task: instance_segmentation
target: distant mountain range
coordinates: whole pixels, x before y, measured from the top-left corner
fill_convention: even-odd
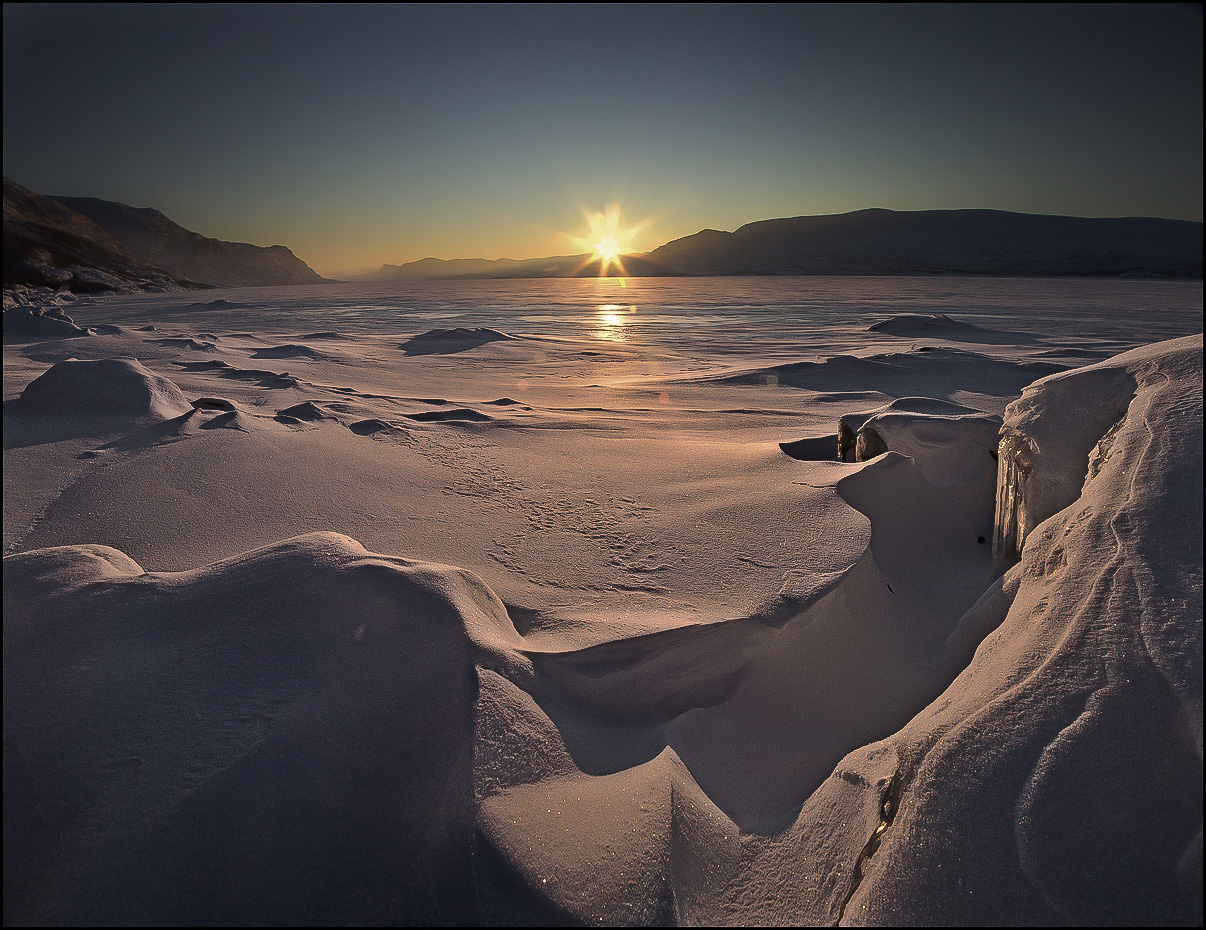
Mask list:
[[[640,255],[623,256],[623,267],[629,276],[765,275],[1027,275],[1202,278],[1203,223],[1149,218],[1090,218],[1025,214],[991,210],[899,211],[871,209],[843,214],[776,219],[748,224],[731,233],[707,229]],[[447,261],[430,258],[401,265],[382,265],[377,280],[597,276],[600,264],[586,254],[525,260],[462,259]]]
[[[95,198],[49,197],[33,193],[4,177],[4,288],[16,286],[66,288],[77,293],[231,286],[261,286],[321,283],[325,280],[283,246],[264,247],[209,238],[183,228],[155,209],[142,209]]]
[[[728,233],[710,229],[670,242],[644,254],[623,256],[623,273],[632,277],[719,275],[1037,275],[1186,278],[1202,279],[1203,223],[1149,218],[1090,218],[1025,214],[991,210],[898,211],[869,209],[849,213],[758,221]],[[185,229],[158,211],[94,198],[41,196],[4,177],[4,287],[68,288],[76,293],[209,287],[314,284],[326,281],[283,245],[264,247],[209,238]],[[598,277],[600,261],[586,254],[528,259],[426,259],[399,265],[383,265],[374,281],[494,278]]]
[[[384,264],[378,273],[378,279],[396,281],[433,280],[438,279],[549,277],[598,276],[599,268],[597,261],[592,262],[591,256],[584,255],[556,256],[524,260],[506,259],[490,260],[478,258],[448,260],[428,258],[399,265]],[[593,267],[593,272],[586,272],[588,267]]]

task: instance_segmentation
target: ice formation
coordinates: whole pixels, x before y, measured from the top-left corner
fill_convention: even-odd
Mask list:
[[[1000,440],[994,553],[1002,567],[1016,562],[1030,533],[1042,522],[1077,499],[1088,478],[1100,468],[1125,417],[1145,367],[1126,354],[1092,365],[1043,378],[1023,390],[1022,396],[1007,407]]]
[[[1001,418],[951,402],[924,397],[903,397],[873,410],[841,416],[838,425],[838,461],[846,461],[853,451],[853,461],[866,461],[889,450],[911,456],[931,480],[950,481],[977,478],[994,459]]]

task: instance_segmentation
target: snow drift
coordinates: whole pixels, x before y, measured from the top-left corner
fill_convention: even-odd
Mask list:
[[[1037,383],[1006,415],[1006,428],[1034,438],[1043,457],[1030,474],[1051,486],[1083,486],[1064,506],[1030,531],[1015,577],[1017,591],[1004,622],[981,644],[972,662],[938,700],[892,738],[853,754],[842,764],[872,774],[889,755],[902,788],[898,812],[844,914],[847,923],[1201,924],[1202,899],[1202,337],[1196,336],[1133,350],[1106,364]],[[1133,383],[1133,394],[1116,429],[1118,393],[1101,391],[1103,380],[1112,386]],[[1079,412],[1070,434],[1049,427],[1048,412],[1064,427],[1069,402]],[[1099,436],[1091,469],[1078,451],[1094,432]],[[1046,436],[1073,440],[1043,449]]]
[[[1200,924],[1202,877],[1202,337],[1165,342],[1036,383],[1006,412],[1000,472],[989,455],[1001,421],[945,402],[912,397],[860,414],[889,448],[858,465],[829,464],[832,492],[867,517],[848,566],[781,598],[785,614],[736,617],[583,646],[551,627],[534,636],[474,573],[369,551],[343,534],[302,535],[182,572],[147,572],[115,547],[75,543],[4,558],[5,922],[15,924],[177,923],[640,924]],[[155,393],[138,362],[117,359],[118,402],[136,398],[133,413],[197,417],[246,415],[233,400]],[[31,382],[19,404],[52,416],[78,408],[95,383],[79,361],[51,367],[62,383],[44,400]],[[989,549],[997,474],[1002,473],[1021,562],[995,579]],[[321,425],[324,407],[297,405],[284,411]]]
[[[473,663],[518,640],[501,604],[479,581],[458,570],[368,553],[347,537],[315,533],[189,573],[148,573],[114,548],[71,546],[14,555],[3,560],[6,597],[4,667],[6,922],[25,923],[446,923],[474,922],[470,877],[472,709],[477,686]]]

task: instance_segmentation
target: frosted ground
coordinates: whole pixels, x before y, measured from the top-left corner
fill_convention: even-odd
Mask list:
[[[772,279],[484,282],[230,290],[78,301],[5,317],[5,922],[782,924],[787,923],[1201,923],[1201,333],[1201,283],[1017,279]],[[1003,510],[1008,539],[1026,538],[1020,565],[993,556],[1002,422],[1031,490]],[[839,421],[873,429],[891,451],[864,461],[837,461]]]

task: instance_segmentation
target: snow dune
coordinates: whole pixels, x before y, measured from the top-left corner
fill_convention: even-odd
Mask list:
[[[969,335],[953,322],[932,350],[748,366],[738,375],[683,377],[699,360],[631,346],[528,340],[468,329],[427,339],[312,333],[339,342],[339,356],[301,350],[298,334],[104,331],[5,347],[5,918],[7,923],[614,925],[1201,923],[1202,864],[1202,336],[1151,344],[1086,367],[1033,366],[1034,340],[989,357],[964,348]],[[245,364],[276,359],[305,365],[305,379]],[[200,362],[182,339],[213,335],[214,358]],[[863,449],[839,462],[840,439]]]
[[[127,415],[155,420],[164,420],[190,411],[191,404],[173,382],[152,372],[134,358],[109,358],[94,360],[68,360],[56,364],[28,385],[14,404],[14,411],[21,415],[70,416],[91,413]]]
[[[729,375],[722,380],[735,385],[778,385],[821,392],[860,390],[872,390],[896,398],[912,390],[930,397],[951,400],[959,393],[968,392],[990,395],[1016,392],[1039,377],[1064,370],[1064,366],[1055,362],[1024,359],[1001,359],[953,346],[917,345],[906,351],[880,352],[865,356],[838,355],[816,361],[794,362]]]
[[[512,339],[511,335],[487,328],[477,328],[469,329],[458,327],[453,329],[435,329],[413,337],[401,345],[407,355],[450,354],[466,351],[491,342]]]

